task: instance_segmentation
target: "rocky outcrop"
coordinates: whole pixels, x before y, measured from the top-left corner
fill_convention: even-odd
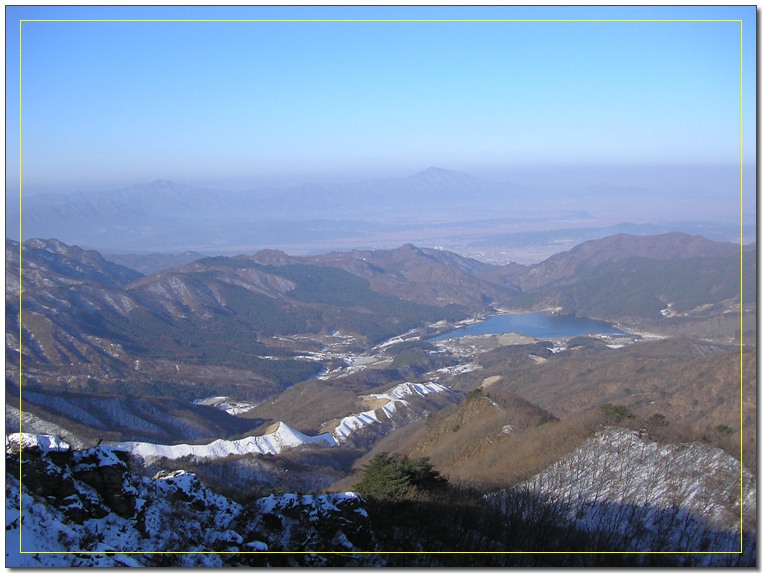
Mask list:
[[[134,488],[130,487],[127,463],[127,452],[104,446],[99,446],[88,450],[70,451],[43,451],[37,447],[25,448],[20,452],[6,456],[8,468],[19,469],[16,475],[20,476],[21,482],[28,491],[59,509],[75,523],[82,524],[87,518],[100,519],[113,512],[123,517],[133,516],[135,512]]]
[[[104,446],[74,451],[47,451],[35,446],[25,448],[6,453],[6,565],[10,567],[33,566],[155,566],[304,565],[327,564],[324,557],[299,553],[308,550],[331,552],[374,551],[378,550],[363,499],[353,493],[318,496],[300,496],[289,494],[264,498],[245,507],[208,489],[195,475],[181,470],[159,472],[151,479],[138,476],[129,469],[129,453],[116,448]],[[284,557],[271,551],[298,551],[292,556]]]
[[[122,517],[128,517],[134,514],[135,508],[135,497],[132,488],[126,487],[129,455],[126,451],[111,447],[101,446],[87,450],[75,451],[72,457],[73,462],[72,471],[74,478],[90,486],[100,495],[106,506]]]
[[[292,494],[273,495],[257,500],[255,515],[247,531],[250,537],[254,532],[267,542],[270,551],[287,551],[291,548],[298,547],[305,551],[320,551],[325,547],[339,547],[343,550],[352,552],[373,550],[376,545],[374,534],[369,522],[364,500],[356,492],[338,493],[317,496]]]

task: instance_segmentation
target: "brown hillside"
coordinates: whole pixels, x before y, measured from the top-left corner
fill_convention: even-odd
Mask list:
[[[646,236],[635,236],[624,234],[619,234],[602,239],[584,242],[567,252],[560,253],[528,269],[524,275],[513,277],[515,284],[526,290],[552,284],[558,284],[572,277],[582,268],[590,268],[608,262],[613,262],[631,257],[638,257],[657,260],[698,257],[722,257],[740,254],[740,246],[730,243],[715,242],[700,236],[674,232],[660,235]]]
[[[377,292],[401,297],[411,301],[430,305],[459,304],[475,310],[485,309],[489,300],[506,300],[514,289],[508,285],[496,285],[475,276],[490,270],[491,266],[447,252],[441,252],[431,249],[419,249],[410,243],[393,250],[355,251],[344,253],[331,253],[303,259],[313,264],[335,266],[368,280],[372,289]]]
[[[664,416],[666,423],[692,439],[702,439],[723,447],[732,454],[739,458],[742,439],[750,457],[755,446],[754,437],[756,430],[756,350],[742,351],[738,348],[725,348],[683,339],[669,339],[637,343],[621,349],[582,348],[555,355],[545,363],[510,367],[509,361],[492,363],[490,353],[484,354],[479,361],[489,365],[482,370],[459,377],[454,385],[463,391],[476,387],[488,376],[501,376],[488,388],[491,393],[500,389],[513,393],[562,419],[595,412],[605,403],[624,405],[644,420],[656,414]]]

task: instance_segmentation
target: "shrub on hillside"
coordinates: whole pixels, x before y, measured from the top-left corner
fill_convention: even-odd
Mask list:
[[[411,458],[398,454],[391,454],[383,452],[374,457],[364,469],[364,476],[357,486],[357,490],[360,494],[369,498],[396,500],[400,499],[415,491],[431,491],[442,488],[447,482],[431,464],[428,457]]]
[[[626,406],[622,405],[606,403],[601,406],[600,410],[607,422],[620,422],[626,419],[635,417]]]

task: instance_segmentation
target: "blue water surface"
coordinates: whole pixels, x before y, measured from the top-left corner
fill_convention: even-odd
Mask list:
[[[555,314],[547,312],[513,315],[499,315],[490,317],[482,322],[470,325],[430,339],[430,343],[458,337],[491,334],[516,333],[536,338],[567,338],[587,334],[605,334],[622,335],[626,334],[607,322],[572,316]]]

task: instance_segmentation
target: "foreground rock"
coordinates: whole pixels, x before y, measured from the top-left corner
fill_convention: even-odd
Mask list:
[[[272,547],[286,552],[298,542],[298,551],[351,551],[375,549],[363,500],[355,494],[323,496],[271,496],[248,508],[209,490],[193,475],[183,471],[161,472],[152,479],[139,477],[128,469],[128,452],[117,448],[101,446],[85,450],[43,450],[35,445],[6,455],[6,567],[74,566],[205,566],[279,564],[279,556],[258,555]],[[310,564],[309,555],[296,555],[293,564]]]
[[[6,453],[6,567],[97,566],[206,567],[229,566],[582,566],[688,565],[697,566],[756,566],[756,481],[738,462],[716,449],[697,444],[661,445],[625,429],[605,429],[577,450],[521,486],[482,498],[455,487],[422,496],[411,495],[401,500],[365,499],[354,493],[316,495],[276,494],[242,505],[208,489],[195,475],[182,470],[158,472],[151,480],[130,471],[131,458],[125,450],[105,446],[73,451],[49,437],[10,440]]]

